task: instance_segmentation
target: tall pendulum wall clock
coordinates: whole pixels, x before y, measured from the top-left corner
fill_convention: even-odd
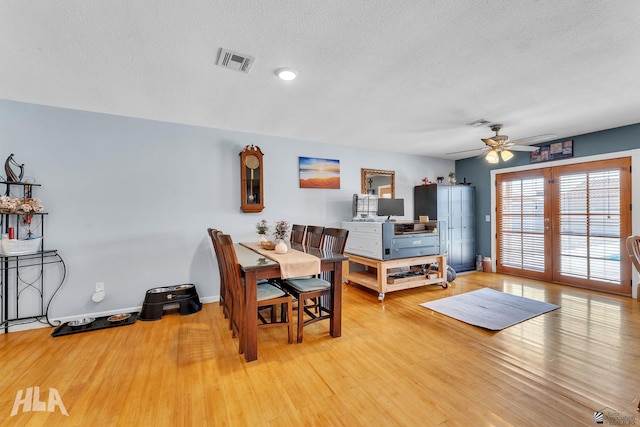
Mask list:
[[[241,188],[241,210],[244,212],[260,212],[264,209],[263,186],[263,154],[258,146],[251,145],[247,145],[240,154]]]

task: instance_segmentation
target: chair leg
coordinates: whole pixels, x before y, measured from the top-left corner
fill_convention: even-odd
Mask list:
[[[304,315],[304,300],[301,296],[298,299],[298,313],[297,336],[297,340],[298,344],[303,342],[303,337]]]
[[[291,344],[293,343],[293,321],[292,316],[293,318],[292,302],[290,302],[286,304],[287,308],[286,314],[288,322],[287,328],[288,330],[288,343]],[[284,311],[284,305],[283,307],[283,313]],[[284,317],[284,312],[283,315]]]

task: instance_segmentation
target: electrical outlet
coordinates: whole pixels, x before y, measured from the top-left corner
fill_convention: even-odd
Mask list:
[[[95,287],[95,292],[104,292],[104,282],[96,282]]]

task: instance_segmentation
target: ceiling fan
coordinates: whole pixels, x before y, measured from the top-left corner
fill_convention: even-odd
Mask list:
[[[486,144],[486,148],[478,149],[465,150],[446,154],[449,155],[481,150],[483,151],[478,157],[483,157],[490,163],[494,164],[498,163],[500,158],[504,161],[510,160],[513,156],[512,151],[526,151],[531,152],[535,151],[540,147],[534,147],[526,145],[517,145],[520,144],[528,144],[537,143],[553,139],[558,136],[554,134],[547,134],[511,141],[507,135],[500,135],[499,133],[502,128],[503,124],[494,124],[489,127],[496,135],[489,138],[480,138]]]

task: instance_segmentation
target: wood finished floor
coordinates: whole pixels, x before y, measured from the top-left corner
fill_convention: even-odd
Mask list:
[[[344,289],[343,337],[330,339],[327,321],[305,327],[303,344],[287,344],[285,329],[259,330],[259,361],[246,364],[238,351],[217,303],[205,305],[201,312],[185,317],[173,312],[154,322],[137,321],[134,325],[55,338],[50,338],[51,328],[0,335],[0,426],[365,426],[594,426],[593,411],[604,410],[606,416],[628,416],[640,425],[640,415],[637,411],[640,383],[634,370],[640,359],[640,302],[632,299],[497,274],[461,274],[448,290],[434,286],[389,293],[382,304],[373,292],[350,284]],[[474,290],[483,286],[560,305],[559,309],[498,332],[485,331],[420,307],[419,303]],[[20,412],[11,416],[17,392],[38,385],[42,401],[47,402],[49,387],[57,390],[69,416],[55,408],[55,412]]]

